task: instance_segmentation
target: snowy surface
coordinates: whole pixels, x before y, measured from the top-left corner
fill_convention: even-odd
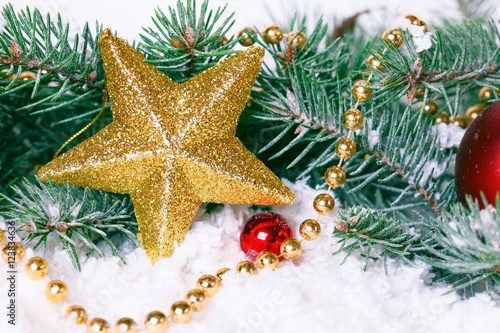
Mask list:
[[[419,332],[498,332],[500,328],[500,309],[484,294],[463,301],[455,294],[442,295],[448,287],[428,287],[424,281],[429,280],[428,266],[407,267],[396,261],[389,262],[389,274],[385,276],[382,264],[370,263],[365,271],[365,261],[355,254],[343,266],[339,266],[343,256],[330,255],[338,246],[331,236],[335,215],[321,219],[323,233],[315,242],[305,242],[303,256],[295,262],[282,262],[276,271],[264,270],[253,276],[227,273],[227,280],[202,312],[195,313],[190,323],[182,325],[172,324],[168,332]],[[56,249],[47,254],[51,278],[65,281],[69,287],[68,304],[51,304],[44,298],[44,282],[29,280],[22,271],[18,275],[18,330],[5,326],[5,320],[1,319],[0,332],[85,332],[83,327],[76,328],[62,317],[67,305],[79,304],[85,307],[91,317],[102,316],[112,324],[122,316],[128,316],[140,323],[149,311],[158,310],[168,313],[170,304],[182,299],[187,291],[195,287],[196,278],[204,274],[213,274],[221,267],[232,267],[245,256],[239,249],[239,235],[242,224],[253,214],[246,206],[226,206],[222,211],[208,215],[200,211],[185,241],[170,259],[160,260],[153,268],[140,247],[126,256],[129,265],[122,265],[116,258],[86,259],[80,274],[73,268],[64,251]],[[274,209],[289,220],[296,234],[301,221],[316,215],[310,204],[318,193],[301,182],[290,185],[298,200],[291,206]],[[6,290],[6,281],[3,277],[0,281],[0,290]],[[1,292],[0,303],[6,305],[5,292]],[[0,276],[6,276],[6,267],[2,264]],[[28,257],[34,255],[30,249]]]

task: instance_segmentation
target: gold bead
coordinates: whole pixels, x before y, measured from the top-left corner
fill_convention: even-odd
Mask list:
[[[237,37],[239,38],[243,36],[243,38],[238,42],[242,45],[248,47],[254,44],[255,42],[253,38],[250,36],[254,36],[256,35],[256,31],[253,28],[249,27],[244,27],[246,28],[242,28],[238,33]]]
[[[228,38],[225,36],[223,36],[220,41],[220,45],[221,47],[225,46],[228,42]]]
[[[392,44],[388,41],[391,41],[397,48],[401,46],[403,43],[403,38],[399,29],[389,29],[384,32],[382,38],[388,45],[388,46],[392,48]]]
[[[105,320],[101,318],[94,318],[88,322],[87,325],[87,333],[95,333],[99,332],[104,333],[110,333],[110,324]]]
[[[363,123],[363,114],[357,109],[350,109],[346,111],[345,111],[343,115],[343,122],[346,127],[352,130],[355,130],[361,127]]]
[[[269,252],[264,252],[260,254],[257,258],[256,263],[257,261],[257,267],[260,269],[270,268],[274,271],[278,266],[279,262],[279,258],[278,257],[275,253],[268,251]]]
[[[166,331],[168,326],[168,322],[166,317],[162,312],[158,311],[153,311],[149,313],[148,313],[145,320],[145,325],[147,330],[152,333],[162,333]]]
[[[321,227],[319,223],[315,220],[311,219],[308,219],[304,221],[300,224],[299,231],[300,234],[304,239],[309,241],[317,239],[321,232]]]
[[[136,323],[133,319],[125,317],[118,320],[115,325],[115,332],[118,333],[138,333],[139,331]]]
[[[333,198],[328,194],[319,194],[315,199],[313,203],[314,208],[319,214],[324,216],[330,214],[333,210],[335,206],[335,202]]]
[[[433,123],[436,125],[442,123],[443,123],[447,124],[449,121],[449,117],[448,113],[444,112],[441,112],[435,119],[434,117]]]
[[[46,287],[45,294],[48,300],[54,303],[58,303],[62,301],[66,298],[68,294],[68,290],[66,285],[64,282],[57,280],[53,280],[48,283]]]
[[[467,123],[467,127],[472,122],[483,109],[487,106],[487,102],[481,102],[481,103],[474,105],[470,107],[466,110],[465,116]]]
[[[205,307],[208,299],[203,291],[199,289],[193,289],[188,292],[185,298],[185,300],[191,307],[194,312],[202,311]]]
[[[336,145],[336,152],[338,156],[345,160],[346,160],[352,157],[356,152],[356,145],[352,140],[348,138],[344,138],[339,140]]]
[[[493,92],[491,88],[487,87],[482,87],[479,92],[478,95],[479,99],[488,99],[492,97],[493,96]]]
[[[406,14],[408,15],[404,15],[404,19],[405,18],[411,21],[411,24],[414,25],[420,26],[420,20],[415,16],[411,14]]]
[[[28,260],[25,266],[25,270],[28,277],[34,280],[38,280],[41,279],[46,276],[46,275],[48,271],[48,267],[47,263],[43,258],[37,257],[33,257]]]
[[[192,314],[193,312],[190,306],[187,302],[183,301],[179,301],[177,302],[176,302],[171,306],[170,315],[171,318],[174,323],[186,323],[192,318]]]
[[[302,32],[301,31],[298,35],[299,31],[295,30],[291,32],[290,32],[287,37],[287,43],[290,47],[294,47],[299,50],[305,46],[307,39],[306,35]]]
[[[9,264],[16,264],[20,262],[24,257],[25,251],[24,253],[24,249],[21,244],[17,243],[10,242],[6,244],[5,244],[2,249],[2,257],[5,262]]]
[[[431,100],[424,108],[423,113],[423,115],[426,115],[430,113],[430,115],[431,117],[435,115],[438,111],[438,106],[435,101]]]
[[[370,55],[367,60],[367,67],[370,72],[373,72],[372,69],[373,68],[380,72],[383,72],[385,68],[384,61],[384,59],[378,54],[375,55],[377,56]]]
[[[277,25],[269,25],[264,29],[263,33],[263,37],[266,43],[271,44],[276,44],[280,42],[283,38],[283,30]]]
[[[0,229],[0,243],[1,243],[5,240],[5,236],[3,231]]]
[[[219,270],[218,270],[216,274],[215,275],[217,278],[220,284],[221,284],[224,279],[224,277],[225,273],[229,271],[231,269],[227,268],[223,268]]]
[[[426,21],[420,20],[420,22],[419,26],[422,26],[423,27],[423,31],[426,32],[428,31],[428,27],[426,23],[424,22]]]
[[[422,99],[425,95],[425,90],[426,88],[424,87],[420,87],[422,88],[417,89],[415,95],[416,98],[418,99]]]
[[[373,93],[373,89],[367,87],[372,85],[367,81],[358,81],[353,85],[352,89],[352,93],[355,100],[363,102],[368,101],[371,97]]]
[[[66,319],[70,317],[74,318],[76,324],[81,325],[79,324],[84,324],[87,320],[87,315],[86,310],[82,307],[77,305],[73,305],[73,306],[68,307],[65,313],[65,317]]]
[[[36,79],[37,75],[35,73],[28,71],[24,71],[26,72],[22,72],[19,78],[20,82],[21,81],[33,80]]]
[[[214,276],[210,275],[204,275],[198,279],[197,284],[197,288],[205,292],[206,296],[210,297],[214,296],[217,292],[219,287],[219,283],[218,279]]]
[[[465,117],[461,115],[458,115],[453,119],[452,123],[456,126],[463,128],[466,128],[467,124],[466,118]]]
[[[236,265],[236,272],[239,273],[247,273],[253,275],[257,273],[257,271],[256,267],[253,262],[247,261],[242,261]]]
[[[339,166],[333,166],[329,168],[328,168],[325,174],[325,180],[330,187],[335,188],[342,186],[345,182],[346,178],[346,174],[344,170]]]
[[[3,78],[3,80],[6,80],[11,81],[15,78],[15,74],[13,74],[8,77]],[[1,70],[1,73],[7,73],[11,70],[10,69],[6,69],[8,68]]]
[[[288,238],[283,241],[280,248],[282,256],[286,259],[291,260],[293,260],[297,258],[301,255],[302,248],[301,247],[301,242],[296,239],[292,238]]]

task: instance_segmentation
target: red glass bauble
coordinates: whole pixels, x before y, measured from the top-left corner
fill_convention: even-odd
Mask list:
[[[481,208],[484,208],[480,193],[483,192],[488,202],[494,204],[497,194],[500,190],[500,101],[497,101],[482,111],[471,124],[466,131],[457,152],[455,168],[455,179],[458,197],[461,202],[466,205],[465,195],[469,195],[478,201]]]
[[[243,251],[250,259],[254,260],[260,253],[270,251],[279,256],[281,243],[286,239],[293,237],[293,232],[289,224],[281,215],[270,212],[262,212],[251,217],[244,225],[240,237],[240,245]]]

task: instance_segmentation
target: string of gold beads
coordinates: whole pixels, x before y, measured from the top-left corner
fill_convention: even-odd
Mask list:
[[[297,30],[292,31],[287,34],[285,34],[280,26],[274,24],[272,25],[266,26],[262,32],[262,36],[265,42],[272,45],[280,43],[286,36],[286,42],[288,46],[296,48],[297,50],[302,49],[305,45],[307,41],[307,37],[304,33]],[[255,37],[258,33],[251,27],[244,27],[238,32],[237,37],[240,38],[239,43],[243,46],[247,47],[252,46],[255,42]]]
[[[167,331],[170,322],[178,324],[189,322],[195,312],[202,311],[206,306],[209,298],[216,294],[224,279],[224,274],[228,272],[230,268],[222,268],[214,275],[204,275],[198,279],[195,289],[189,290],[183,301],[178,301],[171,305],[169,316],[159,311],[153,311],[147,314],[144,321],[144,326],[140,327],[133,319],[127,317],[119,318],[114,327],[114,333],[136,333],[143,329],[153,333],[162,333]],[[301,256],[302,250],[302,244],[304,240],[311,241],[317,239],[321,232],[321,228],[318,222],[319,217],[315,220],[306,220],[299,226],[299,233],[302,239],[288,238],[282,242],[279,256],[272,252],[263,252],[256,258],[256,264],[247,260],[239,262],[236,266],[236,273],[256,274],[259,269],[270,269],[275,270],[278,266],[280,259],[294,260]],[[12,242],[4,245],[2,249],[2,258],[6,263],[15,264],[26,261],[25,270],[27,275],[30,279],[37,280],[46,279],[45,297],[53,303],[66,303],[68,292],[67,285],[61,281],[48,279],[48,264],[42,257],[32,257],[27,262],[24,257],[25,253],[21,244]],[[106,320],[99,317],[89,319],[86,309],[79,305],[72,305],[65,308],[65,318],[73,320],[78,326],[86,323],[86,333],[106,332],[111,333],[111,324]],[[328,214],[333,210],[334,204],[333,198],[328,195],[323,195],[321,200],[317,198],[314,204],[315,209],[321,211],[320,216]],[[0,229],[0,244],[4,239],[4,234]]]

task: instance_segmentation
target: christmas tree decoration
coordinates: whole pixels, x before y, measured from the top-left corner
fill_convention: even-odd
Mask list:
[[[360,128],[362,126],[363,122],[363,114],[357,109],[350,109],[343,113],[343,122],[346,127],[351,130],[355,130]]]
[[[2,251],[2,257],[5,262],[11,264],[16,264],[20,262],[24,257],[25,253],[23,246],[21,244],[17,243],[11,244],[13,243],[8,243],[3,246]]]
[[[174,249],[174,242],[182,242],[197,211],[202,202],[272,205],[292,204],[294,196],[284,184],[234,136],[239,116],[244,108],[254,82],[259,72],[263,50],[255,47],[230,57],[183,84],[177,84],[150,64],[144,62],[144,56],[121,39],[114,36],[106,29],[98,39],[106,73],[106,82],[113,114],[113,122],[97,134],[41,168],[38,174],[41,181],[52,181],[131,195],[139,227],[138,237],[147,256],[155,263],[159,257],[169,257]]]
[[[138,333],[139,331],[136,323],[133,319],[126,317],[118,320],[115,325],[115,333]]]
[[[500,101],[497,101],[482,111],[470,125],[466,131],[459,146],[456,158],[455,167],[455,180],[458,197],[462,204],[467,205],[466,196],[471,196],[473,199],[478,201],[480,206],[484,207],[481,195],[483,193],[488,203],[494,204],[500,190]]]
[[[378,54],[374,55],[376,56],[370,55],[368,58],[366,62],[367,67],[370,72],[372,72],[372,68],[380,72],[383,72],[385,67],[384,66],[384,59]]]
[[[246,273],[252,275],[257,274],[257,269],[254,263],[250,261],[243,261],[239,263],[238,263],[236,267],[236,272],[239,273]]]
[[[269,268],[273,270],[277,268],[279,264],[279,260],[278,256],[274,253],[270,251],[266,252],[260,253],[256,260],[258,269],[264,269]]]
[[[109,332],[109,331],[111,327],[109,323],[105,320],[101,318],[92,318],[87,324],[87,333],[98,333]]]
[[[308,219],[301,223],[299,230],[300,235],[306,240],[310,241],[318,238],[321,232],[321,227],[319,223],[315,220],[311,219]]]
[[[68,307],[65,313],[65,318],[67,319],[71,317],[75,322],[78,326],[87,322],[87,314],[86,310],[82,307],[77,305],[75,305],[73,306]]]
[[[487,87],[483,87],[479,90],[478,94],[478,98],[481,99],[488,99],[492,97],[493,95],[493,91],[491,88]]]
[[[270,212],[262,212],[255,215],[248,219],[242,229],[240,236],[240,245],[242,250],[249,258],[253,260],[261,253],[270,251],[277,255],[281,253],[280,249],[282,243],[285,239],[293,237],[293,232],[288,222],[281,215]]]
[[[64,282],[57,280],[53,280],[48,283],[45,290],[45,294],[48,300],[54,303],[58,303],[63,301],[67,296],[68,294],[68,290],[66,285]]]
[[[399,29],[387,29],[383,34],[382,38],[391,48],[393,44],[396,48],[399,48],[403,43],[403,38]]]
[[[373,90],[369,88],[372,85],[367,81],[365,81],[361,80],[363,81],[358,81],[354,84],[352,89],[352,93],[356,101],[364,102],[369,100],[373,94]]]
[[[437,125],[441,123],[445,123],[445,124],[449,122],[449,117],[448,113],[447,113],[443,111],[435,118],[434,118],[433,122],[436,126]]]
[[[335,202],[333,198],[328,194],[319,194],[315,199],[313,203],[314,209],[321,215],[326,215],[330,214],[333,210],[335,206]]]
[[[262,34],[265,42],[269,44],[277,44],[283,39],[284,33],[283,35],[283,30],[277,25],[270,25],[265,28]]]
[[[170,312],[170,316],[173,322],[176,323],[186,323],[190,321],[192,317],[193,311],[188,303],[184,301],[179,301],[174,303],[171,307]]]
[[[189,291],[186,295],[185,300],[189,305],[194,312],[198,312],[204,309],[206,306],[208,300],[207,296],[203,290],[198,289],[194,289]]]
[[[335,188],[342,186],[345,182],[346,178],[346,174],[344,170],[341,167],[337,166],[333,166],[329,168],[328,168],[326,172],[325,173],[325,180],[330,187]]]
[[[196,285],[198,289],[202,290],[205,294],[208,297],[212,297],[217,293],[219,286],[219,281],[215,276],[209,275],[203,275],[203,276],[199,278]]]
[[[352,140],[348,138],[344,138],[339,140],[336,145],[336,152],[338,156],[345,160],[349,159],[355,155],[356,151],[356,144]]]
[[[438,106],[436,102],[432,100],[431,100],[428,104],[427,103],[423,109],[423,115],[425,116],[429,113],[431,117],[435,115],[438,111]],[[420,107],[421,109],[421,106]]]
[[[291,32],[290,32],[287,37],[287,44],[291,47],[295,48],[298,50],[302,49],[305,45],[307,41],[307,39],[306,35],[302,32],[298,33],[300,32],[296,30]]]
[[[291,238],[287,238],[281,245],[281,255],[286,259],[290,260],[294,260],[298,258],[301,254],[302,250],[301,243],[297,239]]]
[[[48,272],[48,268],[47,263],[43,258],[37,257],[33,257],[28,260],[25,266],[25,270],[28,277],[34,280],[38,280],[44,278]]]
[[[467,123],[466,118],[462,115],[458,115],[452,119],[451,123],[452,123],[456,126],[463,128],[465,128],[467,127]]]
[[[246,27],[241,29],[238,33],[237,37],[240,38],[239,43],[243,46],[247,47],[252,46],[255,42],[254,38],[257,34],[255,30],[250,27]]]
[[[158,311],[153,311],[149,313],[148,313],[145,319],[145,326],[147,330],[153,333],[162,333],[166,331],[168,327],[168,323],[167,318],[162,312]]]
[[[486,106],[488,105],[487,102],[482,102],[468,108],[466,111],[465,116],[467,123],[467,125],[469,125],[474,121],[481,111],[483,111]]]

